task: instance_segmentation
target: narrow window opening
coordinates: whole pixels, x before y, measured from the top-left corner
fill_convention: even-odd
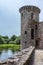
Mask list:
[[[34,39],[34,29],[31,29],[31,39]]]
[[[25,34],[27,34],[27,31],[25,31]]]
[[[26,40],[25,43],[27,43]]]
[[[32,12],[31,15],[31,19],[33,19],[34,14]]]
[[[35,25],[35,29],[37,30],[37,25]]]
[[[35,47],[37,48],[39,45],[39,41],[37,39],[36,42]]]
[[[20,15],[23,16],[23,13]]]

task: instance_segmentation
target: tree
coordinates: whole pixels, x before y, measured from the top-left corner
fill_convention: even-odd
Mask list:
[[[16,45],[17,44],[20,44],[20,36],[18,36],[15,40]]]
[[[6,43],[4,39],[0,36],[0,44],[2,44]]]
[[[17,37],[18,36],[14,35],[11,37],[11,41],[14,41]]]
[[[7,36],[2,36],[2,37],[6,43],[7,45],[9,42],[9,37]]]
[[[9,41],[9,44],[14,44],[16,42],[14,41]]]
[[[7,36],[1,36],[5,39],[9,39],[9,37]]]

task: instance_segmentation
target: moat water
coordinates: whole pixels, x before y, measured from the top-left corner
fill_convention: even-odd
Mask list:
[[[15,52],[16,51],[8,50],[2,50],[4,51],[0,51],[0,60],[5,60],[11,57],[13,57],[13,56]]]

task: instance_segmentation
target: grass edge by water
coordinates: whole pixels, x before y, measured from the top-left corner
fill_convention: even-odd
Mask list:
[[[10,49],[15,51],[19,51],[20,49],[20,45],[18,44],[0,44],[0,51],[5,49],[6,50]]]

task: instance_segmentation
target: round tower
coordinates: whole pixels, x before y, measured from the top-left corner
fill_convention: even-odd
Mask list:
[[[34,6],[24,6],[20,8],[19,11],[21,14],[21,47],[22,49],[27,48],[31,45],[35,45],[35,42],[37,38],[38,27],[39,17],[40,9],[38,7]]]

